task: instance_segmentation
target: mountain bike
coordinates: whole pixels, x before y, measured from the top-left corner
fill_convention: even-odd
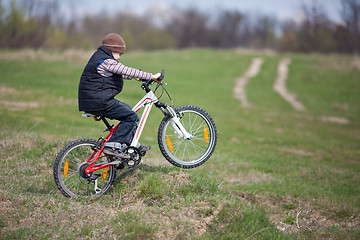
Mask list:
[[[146,122],[153,105],[159,109],[164,115],[159,127],[157,137],[159,147],[161,152],[165,159],[175,166],[188,169],[200,166],[208,160],[214,151],[217,141],[217,131],[214,121],[206,111],[198,107],[190,105],[184,105],[174,108],[172,98],[164,86],[168,85],[164,81],[156,82],[152,80],[144,81],[141,86],[146,93],[144,97],[132,108],[137,113],[141,108],[145,108],[143,112],[135,132],[132,142],[129,146],[124,146],[123,152],[129,154],[131,159],[124,159],[114,156],[107,155],[103,153],[104,145],[110,138],[117,129],[119,124],[115,126],[110,124],[106,118],[97,116],[87,113],[81,114],[86,117],[92,117],[97,121],[101,121],[105,124],[106,128],[102,133],[98,140],[86,138],[77,139],[70,142],[64,147],[60,151],[55,160],[53,172],[55,181],[57,186],[63,195],[70,198],[87,197],[95,197],[108,192],[115,180],[116,176],[116,171],[127,167],[131,168],[137,166],[146,153],[139,150],[137,146]],[[158,100],[163,96],[165,90],[172,104],[172,106]],[[155,95],[158,89],[163,89],[159,98]],[[164,70],[163,70],[158,80],[163,80],[164,76]],[[149,87],[157,83],[157,85],[154,91]],[[109,132],[106,137],[101,137],[105,132]]]

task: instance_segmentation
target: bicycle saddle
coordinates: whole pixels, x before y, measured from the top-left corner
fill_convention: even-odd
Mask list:
[[[97,116],[90,113],[87,113],[86,112],[82,113],[82,116],[85,117],[97,117]]]

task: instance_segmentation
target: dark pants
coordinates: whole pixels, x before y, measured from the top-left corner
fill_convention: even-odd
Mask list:
[[[133,138],[139,119],[138,115],[132,109],[128,104],[116,100],[116,102],[108,108],[106,110],[94,112],[89,112],[95,115],[117,120],[121,122],[120,123],[118,129],[114,132],[112,136],[109,140],[109,142],[116,142],[130,144]]]

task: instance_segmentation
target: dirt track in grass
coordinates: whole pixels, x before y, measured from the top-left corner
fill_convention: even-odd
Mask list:
[[[278,74],[274,83],[273,87],[274,91],[278,93],[286,102],[290,103],[293,108],[298,111],[302,111],[306,109],[305,108],[303,104],[296,99],[296,95],[292,93],[288,92],[287,88],[286,87],[286,82],[288,75],[289,69],[288,71],[288,66],[291,62],[291,60],[287,58],[284,58],[279,62],[278,67]]]
[[[244,75],[239,78],[238,77],[235,81],[234,93],[234,97],[240,100],[243,107],[248,107],[252,105],[248,102],[246,94],[245,87],[249,81],[249,79],[257,75],[260,71],[263,60],[262,58],[254,58],[250,66]]]
[[[279,94],[282,98],[284,100],[290,104],[295,111],[303,112],[306,110],[305,106],[301,102],[296,99],[296,94],[289,92],[286,86],[286,82],[288,78],[289,68],[290,62],[291,64],[291,59],[287,58],[283,58],[278,64],[277,75],[274,82],[273,86],[273,90]],[[250,107],[251,103],[248,101],[246,92],[245,88],[251,78],[255,77],[259,73],[261,69],[262,63],[265,61],[261,58],[254,58],[246,72],[240,77],[235,80],[234,93],[234,97],[240,101],[243,107]],[[342,117],[328,116],[322,116],[317,118],[318,121],[340,124],[349,124],[350,120],[346,118]]]

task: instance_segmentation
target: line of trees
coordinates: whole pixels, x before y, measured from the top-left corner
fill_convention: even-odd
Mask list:
[[[87,49],[96,47],[100,42],[103,36],[110,32],[120,33],[124,38],[129,49],[144,49],[148,50],[170,48],[203,47],[226,48],[234,48],[238,47],[262,49],[267,48],[291,52],[321,52],[360,53],[360,0],[342,0],[339,10],[343,23],[336,23],[331,20],[321,4],[316,1],[309,5],[302,4],[301,8],[305,17],[301,23],[297,23],[292,20],[279,21],[273,16],[248,14],[235,10],[222,10],[216,17],[210,16],[196,9],[180,10],[175,11],[159,24],[153,16],[159,15],[149,11],[142,16],[121,12],[111,17],[103,13],[65,20],[59,13],[59,0],[12,0],[7,6],[0,0],[0,48],[24,48],[22,47],[59,49],[72,48],[78,48]]]

